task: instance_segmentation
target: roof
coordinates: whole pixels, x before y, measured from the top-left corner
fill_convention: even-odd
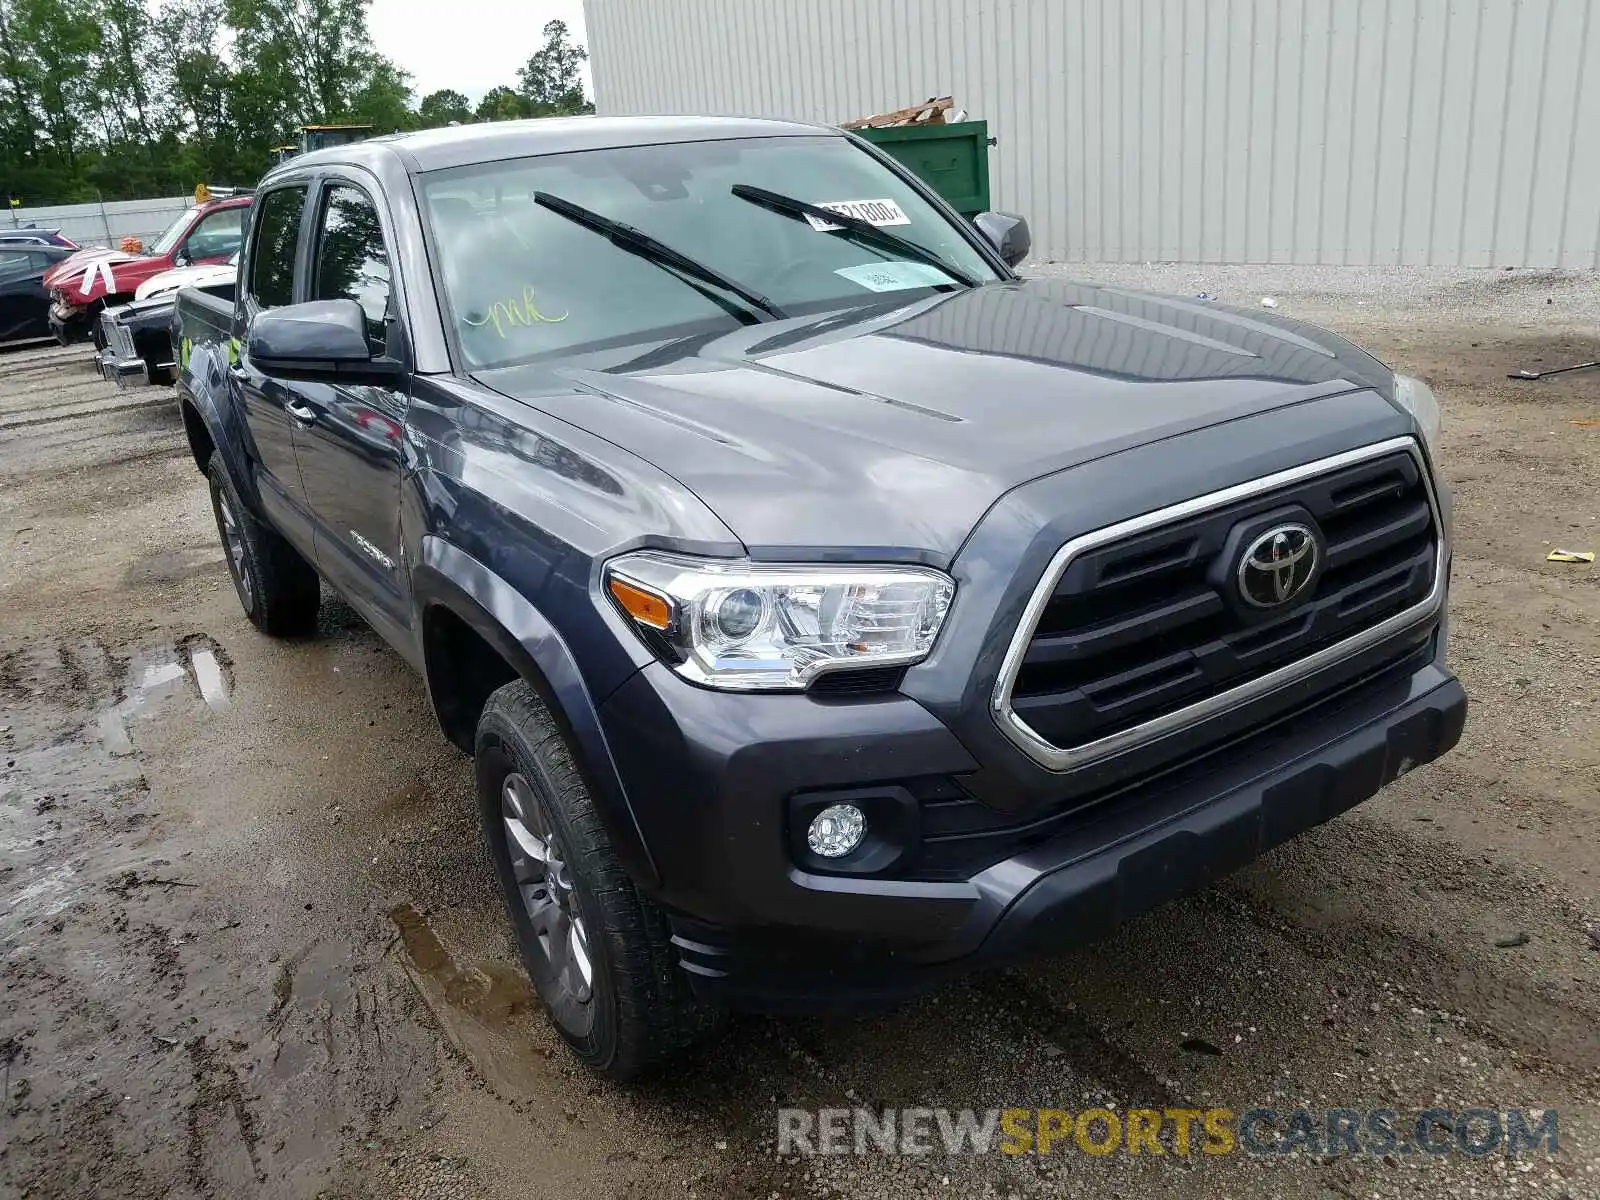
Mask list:
[[[640,145],[745,138],[840,134],[834,127],[749,118],[676,116],[626,117],[577,116],[469,124],[379,137],[362,142],[314,151],[291,161],[299,166],[333,163],[359,163],[374,153],[398,153],[411,171],[422,172],[492,161],[549,154]]]

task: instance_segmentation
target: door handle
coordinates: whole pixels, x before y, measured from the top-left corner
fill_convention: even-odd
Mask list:
[[[317,420],[318,414],[315,410],[296,401],[288,401],[285,406],[286,410],[294,420],[304,425],[311,425]]]

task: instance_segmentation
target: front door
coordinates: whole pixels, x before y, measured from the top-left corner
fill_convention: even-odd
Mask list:
[[[372,384],[342,384],[302,381],[295,384],[298,399],[313,415],[295,430],[300,467],[314,521],[318,567],[338,589],[377,621],[388,621],[392,633],[409,625],[399,514],[403,435],[408,397],[403,390]],[[318,201],[307,299],[356,299],[365,313],[369,345],[375,355],[392,354],[393,286],[380,213],[370,195],[352,182],[330,181]]]
[[[243,222],[249,211],[246,205],[235,205],[214,210],[195,223],[175,257],[175,262],[194,264],[224,263],[241,247],[243,232]]]
[[[240,276],[240,327],[235,330],[229,369],[245,415],[258,492],[272,522],[309,557],[313,552],[310,522],[295,450],[296,413],[304,415],[291,384],[267,376],[252,365],[246,348],[248,324],[256,313],[295,302],[296,258],[308,186],[302,183],[271,190],[259,198],[260,215],[248,263]]]

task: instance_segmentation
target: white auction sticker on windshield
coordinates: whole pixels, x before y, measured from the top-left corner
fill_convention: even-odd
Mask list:
[[[893,199],[871,199],[822,202],[817,202],[816,207],[822,208],[864,221],[875,226],[910,225],[910,219]],[[805,218],[817,231],[828,231],[841,227],[807,213]]]
[[[871,291],[880,292],[946,285],[955,282],[950,276],[932,265],[915,262],[894,260],[837,269],[834,273]]]

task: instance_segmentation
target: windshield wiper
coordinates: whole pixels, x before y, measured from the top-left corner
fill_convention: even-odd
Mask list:
[[[787,315],[768,298],[706,265],[700,263],[632,226],[594,212],[555,195],[541,191],[533,193],[534,202],[605,237],[619,248],[689,278],[721,289],[740,299],[746,307],[732,304],[727,299],[693,283],[689,285],[747,324],[752,316],[756,321],[784,319]],[[750,309],[765,315],[756,316]]]
[[[911,240],[889,232],[864,220],[761,188],[745,184],[735,184],[730,190],[734,196],[795,219],[814,218],[839,227],[828,232],[851,235],[858,241],[874,244],[879,248],[900,254],[937,269],[964,287],[977,287],[977,281],[930,250]]]

